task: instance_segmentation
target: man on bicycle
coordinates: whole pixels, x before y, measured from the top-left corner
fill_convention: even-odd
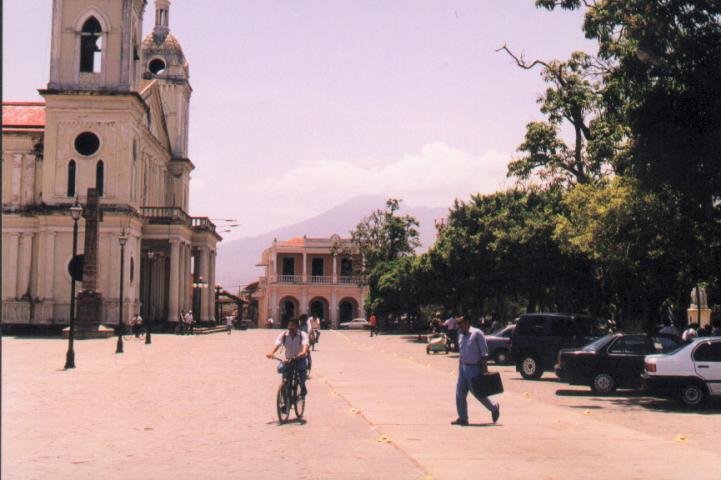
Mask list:
[[[307,390],[305,383],[307,372],[307,358],[309,346],[309,339],[306,333],[299,330],[299,320],[295,318],[288,320],[288,330],[281,333],[275,341],[274,347],[270,352],[266,354],[267,359],[273,358],[274,354],[282,346],[284,346],[286,362],[291,361],[295,361],[298,370],[300,374],[301,395],[306,396]],[[279,372],[285,374],[285,364],[280,364],[278,368]]]

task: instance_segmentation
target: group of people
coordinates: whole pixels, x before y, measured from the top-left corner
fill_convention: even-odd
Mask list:
[[[699,323],[692,323],[681,333],[671,322],[667,322],[659,331],[660,334],[672,335],[677,337],[680,336],[683,341],[689,341],[696,337],[715,336],[721,336],[721,321],[715,320],[711,326],[711,324],[707,324],[699,328]]]
[[[175,333],[179,335],[190,335],[194,334],[194,320],[193,315],[191,310],[187,311],[181,310],[178,316],[178,324],[176,328]]]

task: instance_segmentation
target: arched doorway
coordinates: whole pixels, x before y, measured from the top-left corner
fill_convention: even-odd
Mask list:
[[[339,304],[339,323],[347,322],[359,316],[358,311],[358,304],[356,300],[352,298],[344,298]]]
[[[329,319],[329,303],[325,298],[321,297],[314,297],[309,303],[309,315],[320,319],[321,322],[324,327]]]
[[[291,297],[286,297],[280,300],[279,307],[280,325],[284,328],[286,328],[289,320],[293,318],[297,318],[299,310],[298,306],[298,302],[295,298]]]

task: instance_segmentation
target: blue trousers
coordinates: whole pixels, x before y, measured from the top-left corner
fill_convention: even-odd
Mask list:
[[[459,371],[456,389],[456,406],[459,420],[468,421],[467,397],[469,391],[490,411],[494,411],[498,408],[498,404],[493,400],[488,397],[482,397],[473,392],[471,380],[481,373],[481,367],[477,365],[471,365],[459,364]]]

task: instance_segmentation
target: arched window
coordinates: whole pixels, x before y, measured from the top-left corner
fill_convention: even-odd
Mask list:
[[[76,190],[76,163],[74,160],[70,160],[67,170],[67,197],[74,197]]]
[[[101,66],[102,38],[102,29],[100,24],[95,17],[90,17],[84,24],[81,32],[80,57],[80,71],[87,73],[99,73]]]
[[[102,196],[104,192],[104,163],[102,160],[98,160],[96,167],[96,188],[98,196]]]

